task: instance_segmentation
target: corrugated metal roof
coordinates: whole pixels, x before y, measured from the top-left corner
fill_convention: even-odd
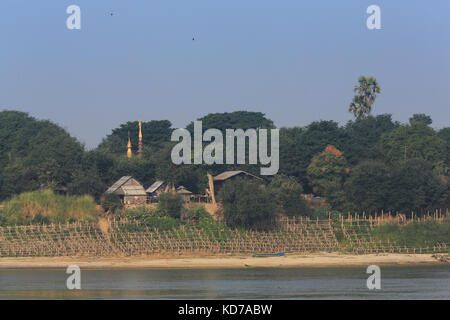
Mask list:
[[[141,186],[122,186],[121,188],[126,196],[145,196],[147,195],[145,189]]]
[[[226,171],[214,177],[214,180],[217,181],[221,180],[225,180],[229,178],[239,174],[243,172],[244,171]]]
[[[261,178],[244,171],[239,170],[237,171],[226,171],[214,177],[214,181],[221,181],[226,180],[237,175],[242,174],[263,180]]]
[[[152,193],[156,191],[164,182],[164,181],[159,180],[155,182],[145,191],[148,193]]]
[[[124,184],[133,177],[129,176],[124,176],[121,178],[112,185],[106,192],[107,193],[114,193],[116,191]]]

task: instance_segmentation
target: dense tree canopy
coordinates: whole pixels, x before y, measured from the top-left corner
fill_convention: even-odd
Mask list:
[[[294,177],[284,176],[286,175],[279,174],[274,177],[270,182],[268,186],[273,199],[275,199],[279,209],[279,211],[287,216],[293,216],[308,215],[309,211],[307,207],[305,202],[300,195],[303,193],[303,188],[297,181]]]
[[[389,114],[381,114],[383,115],[369,116],[365,119],[358,119],[354,121],[349,121],[346,125],[344,130],[345,132],[345,140],[341,143],[343,143],[342,149],[346,156],[346,157],[350,164],[354,165],[364,160],[374,159],[379,158],[378,150],[375,147],[381,136],[389,132],[401,125],[397,122],[392,121],[392,116]]]
[[[448,127],[441,129],[438,133],[438,135],[441,139],[445,141],[446,145],[446,174],[449,175],[450,173],[450,127]]]
[[[390,169],[384,162],[380,161],[367,160],[360,163],[353,168],[348,179],[345,183],[345,193],[347,208],[349,211],[362,213],[363,212],[369,213],[380,212],[388,207],[388,198],[390,193],[392,192],[390,184]]]
[[[296,177],[303,186],[306,192],[312,192],[312,187],[307,177],[307,169],[314,155],[324,150],[329,143],[340,149],[344,144],[346,135],[344,129],[339,127],[338,123],[331,121],[314,122],[304,128],[281,128],[280,133],[280,173]]]
[[[0,193],[0,199],[4,199],[18,193],[34,190],[43,187],[51,188],[62,185],[66,185],[73,180],[73,173],[79,169],[83,154],[83,146],[63,129],[49,121],[36,120],[25,113],[16,111],[2,111],[0,115],[0,174],[1,178]]]
[[[388,163],[393,164],[410,159],[416,158],[423,159],[427,161],[434,166],[434,168],[442,174],[446,157],[446,146],[445,141],[440,138],[434,130],[425,124],[420,122],[414,122],[410,125],[403,125],[381,136],[378,146],[379,153]]]
[[[417,212],[450,205],[450,185],[444,169],[450,166],[450,128],[444,128],[437,132],[430,126],[431,118],[422,114],[413,115],[409,124],[403,124],[393,121],[390,114],[373,116],[367,115],[341,126],[335,121],[316,121],[304,127],[280,128],[280,169],[278,175],[268,178],[266,183],[240,182],[224,189],[221,195],[227,201],[228,223],[236,225],[241,224],[251,227],[276,213],[290,215],[308,215],[308,209],[299,195],[303,193],[314,193],[325,197],[333,210],[365,211],[370,212],[385,210]],[[126,145],[129,130],[135,155],[137,150],[138,132],[138,122],[128,122],[113,130],[96,149],[88,151],[63,129],[49,121],[37,120],[23,112],[3,111],[0,115],[0,201],[4,200],[16,194],[41,189],[65,190],[72,195],[90,194],[99,202],[108,186],[124,175],[131,175],[148,187],[158,178],[176,186],[182,185],[194,193],[204,193],[208,184],[207,173],[215,175],[227,170],[243,170],[258,175],[260,165],[174,165],[171,160],[171,151],[176,142],[170,142],[171,124],[168,120],[143,122],[144,147],[142,157],[126,158]],[[274,123],[259,112],[237,111],[239,112],[209,114],[201,118],[204,130],[210,128],[224,129],[274,128]],[[186,128],[193,130],[193,122]]]
[[[202,130],[203,132],[209,129],[217,129],[222,132],[224,139],[224,153],[225,155],[226,135],[226,129],[243,129],[241,130],[253,129],[257,130],[262,128],[267,129],[275,128],[272,120],[266,118],[264,114],[260,112],[240,111],[234,111],[236,112],[212,113],[198,119],[197,120],[202,122]],[[208,171],[215,175],[224,171],[235,170],[242,170],[250,172],[254,174],[259,174],[261,164],[252,165],[248,164],[241,165],[227,164],[225,163],[220,165],[213,164],[208,166]],[[190,122],[186,128],[190,132],[193,138],[194,130],[194,122]],[[248,138],[246,138],[247,143],[245,158],[249,159],[248,150]],[[235,143],[235,162],[236,164],[237,151],[236,153],[237,147]],[[205,141],[204,146],[208,145]]]
[[[202,122],[203,131],[212,128],[217,129],[225,133],[225,129],[240,129],[247,130],[245,129],[275,128],[273,121],[265,117],[263,113],[259,112],[239,111],[234,112],[216,113],[212,113],[198,119],[198,120]],[[192,121],[186,128],[193,134],[194,123]]]
[[[350,171],[346,160],[341,151],[330,145],[325,148],[324,151],[315,155],[307,169],[308,177],[315,193],[326,197],[328,202],[333,206],[337,208],[343,208],[343,192],[342,188],[345,180]]]
[[[111,134],[106,137],[99,146],[97,149],[117,155],[122,155],[126,153],[126,149],[128,138],[128,134],[130,134],[130,139],[132,143],[132,150],[135,154],[138,149],[138,143],[139,139],[138,135],[139,131],[139,122],[137,121],[121,124],[119,128],[113,129]],[[155,147],[160,147],[169,141],[173,129],[171,127],[172,125],[170,121],[166,120],[157,121],[153,120],[148,122],[142,122],[142,132],[146,146]]]
[[[261,228],[263,229],[270,228],[272,220],[276,215],[276,206],[267,187],[261,182],[244,178],[236,178],[236,179],[225,182],[219,192],[219,198],[222,202],[224,219],[226,224],[231,227]]]
[[[427,125],[431,125],[432,124],[432,120],[431,117],[425,114],[421,113],[422,114],[413,114],[413,115],[409,120],[410,124],[412,124],[414,122],[418,122],[423,123]]]
[[[392,171],[392,176],[390,182],[390,191],[388,199],[387,209],[396,212],[402,212],[409,213],[413,211],[421,213],[426,210],[432,210],[442,207],[446,201],[446,186],[440,178],[434,173],[432,164],[422,159],[409,159],[403,163],[395,166]]]
[[[347,208],[352,211],[371,213],[382,210],[410,214],[411,212],[422,213],[426,210],[433,210],[437,208],[445,207],[448,195],[445,182],[434,172],[431,164],[424,160],[420,159],[410,159],[391,167],[387,166],[384,162],[376,161],[370,161],[362,162],[354,168],[345,184],[345,193]]]

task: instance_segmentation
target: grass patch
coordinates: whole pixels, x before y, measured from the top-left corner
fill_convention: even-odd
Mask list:
[[[62,223],[80,221],[97,221],[98,213],[94,199],[90,196],[86,195],[82,196],[67,196],[57,195],[49,190],[44,191],[38,191],[23,193],[13,197],[8,201],[4,202],[4,206],[2,210],[2,214],[5,224],[10,225],[25,225],[39,223]]]
[[[433,246],[442,243],[448,243],[450,238],[450,222],[440,223],[433,221],[426,221],[424,222],[413,222],[403,226],[394,223],[381,225],[373,229],[372,233],[375,239],[383,241],[387,241],[403,246],[407,246],[417,248],[421,248]]]
[[[122,230],[125,231],[132,232],[141,231],[148,227],[149,229],[161,231],[188,232],[195,230],[201,230],[202,234],[212,240],[217,239],[221,240],[225,239],[231,235],[231,229],[226,226],[222,223],[218,222],[207,212],[203,206],[187,207],[183,207],[181,217],[177,219],[169,215],[158,207],[139,206],[134,208],[126,209],[125,214],[130,223],[122,226]],[[139,220],[140,224],[132,223]]]

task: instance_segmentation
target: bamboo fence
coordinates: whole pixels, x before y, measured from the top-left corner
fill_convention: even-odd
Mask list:
[[[302,217],[277,219],[275,231],[247,231],[224,228],[201,229],[194,226],[183,226],[176,229],[163,231],[149,228],[137,221],[119,220],[110,220],[108,231],[102,231],[96,223],[79,223],[0,227],[0,257],[66,256],[126,256],[149,255],[164,253],[174,254],[195,253],[220,254],[276,253],[327,252],[344,251],[358,254],[367,253],[417,253],[448,252],[450,243],[441,243],[419,248],[378,241],[372,234],[371,230],[377,226],[388,221],[407,223],[418,220],[413,217],[407,220],[382,214],[383,218],[357,215],[340,216],[338,221],[330,219],[322,220],[313,220]],[[426,219],[433,219],[440,222],[449,217],[448,212],[444,215],[440,214],[427,216]]]

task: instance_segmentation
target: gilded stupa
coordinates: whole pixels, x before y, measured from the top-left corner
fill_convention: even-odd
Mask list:
[[[140,120],[139,123],[139,135],[138,152],[137,150],[138,157],[141,157],[142,155],[143,147],[142,136],[143,138],[142,133],[142,124]]]
[[[127,156],[128,158],[132,158],[132,146],[130,138],[130,134],[128,131],[128,137],[127,152]]]

